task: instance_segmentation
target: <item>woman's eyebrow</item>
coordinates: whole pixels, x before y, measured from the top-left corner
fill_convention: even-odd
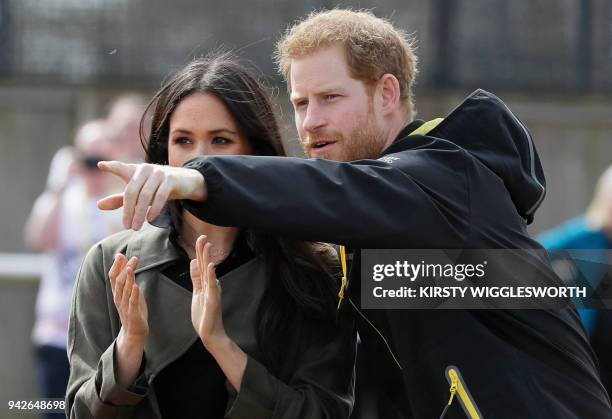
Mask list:
[[[228,128],[218,128],[206,131],[210,134],[216,134],[223,133],[223,132],[235,135],[239,134],[235,131]],[[171,130],[170,134],[178,133],[189,134],[194,134],[191,130],[183,128],[176,128]]]
[[[231,134],[237,135],[238,133],[230,129],[226,128],[220,128],[218,129],[210,130],[209,133],[214,134],[216,134],[224,132]]]
[[[170,133],[178,133],[191,134],[192,132],[190,130],[182,128],[174,128],[176,129],[172,129]]]

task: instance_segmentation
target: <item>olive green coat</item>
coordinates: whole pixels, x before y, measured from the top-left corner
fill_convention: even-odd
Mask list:
[[[66,398],[66,413],[71,418],[113,418],[118,417],[161,418],[152,382],[160,371],[179,357],[199,339],[192,326],[190,316],[191,293],[162,274],[158,268],[179,256],[169,239],[168,230],[147,225],[140,232],[124,231],[108,238],[94,246],[85,258],[76,282],[70,320],[68,350],[71,371]],[[296,361],[278,377],[273,376],[259,361],[255,331],[256,311],[268,279],[264,263],[257,257],[219,278],[222,289],[222,310],[224,324],[228,335],[249,355],[239,394],[228,383],[229,399],[225,417],[251,419],[278,418],[348,418],[353,402],[355,343],[354,325],[343,316],[334,339],[300,339],[299,345],[282,349]],[[135,279],[148,304],[150,333],[145,346],[145,369],[128,389],[120,387],[116,381],[115,341],[121,326],[107,274],[117,252],[140,257]],[[194,412],[194,416],[205,416],[206,406],[202,406],[202,412]]]

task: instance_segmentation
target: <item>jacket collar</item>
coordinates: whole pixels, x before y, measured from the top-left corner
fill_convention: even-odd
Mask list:
[[[396,141],[403,138],[408,136],[422,126],[425,122],[425,121],[418,119],[416,119],[406,125],[400,132],[397,137],[395,141]]]
[[[146,223],[141,230],[136,232],[128,243],[126,254],[128,258],[136,254],[139,258],[138,268],[134,273],[139,273],[156,267],[178,259],[180,258],[180,254],[170,240],[170,229],[157,227]]]
[[[402,140],[407,138],[413,132],[423,125],[426,122],[417,119],[407,124],[400,132],[390,146],[383,150],[381,157],[398,151],[398,143],[402,149],[406,149],[406,145]],[[408,143],[408,147],[410,147],[411,143]]]

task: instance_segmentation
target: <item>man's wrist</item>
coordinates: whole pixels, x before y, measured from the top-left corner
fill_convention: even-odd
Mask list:
[[[187,169],[189,174],[189,185],[190,185],[187,199],[195,201],[205,201],[207,198],[207,190],[206,183],[204,177],[198,170],[194,169]]]

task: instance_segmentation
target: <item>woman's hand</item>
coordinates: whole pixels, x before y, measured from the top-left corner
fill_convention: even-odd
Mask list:
[[[193,292],[191,312],[192,322],[205,347],[215,359],[230,383],[239,392],[248,358],[243,350],[227,335],[223,325],[221,305],[221,290],[215,272],[215,268],[210,256],[211,244],[207,243],[206,236],[200,236],[196,242],[196,259],[191,261],[190,270],[193,286]]]
[[[149,332],[148,319],[148,310],[146,302],[139,289],[135,281],[134,271],[138,263],[138,258],[132,257],[128,262],[126,257],[122,254],[118,254],[115,258],[114,262],[110,269],[109,274],[115,305],[119,314],[124,335],[130,339],[144,342],[148,336]]]
[[[121,328],[116,340],[117,376],[118,384],[127,388],[136,378],[140,369],[144,350],[144,345],[149,333],[147,304],[135,281],[134,271],[138,264],[138,260],[135,256],[129,260],[122,254],[117,254],[109,272],[109,276],[115,304],[121,323]]]
[[[170,200],[187,199],[201,201],[206,200],[206,187],[203,176],[196,170],[179,167],[142,163],[138,164],[129,164],[116,161],[103,161],[98,163],[98,167],[103,171],[110,173],[119,177],[127,184],[123,193],[108,196],[98,201],[98,207],[103,210],[112,210],[123,207],[123,223],[126,229],[140,230],[145,220],[151,221],[159,215],[166,201]]]
[[[192,323],[196,331],[204,344],[209,350],[216,345],[217,346],[227,338],[222,319],[221,302],[221,290],[215,272],[215,267],[213,262],[211,262],[211,244],[207,241],[206,236],[200,236],[197,240],[195,245],[196,253],[196,259],[191,260],[190,269],[190,273],[193,285],[193,292],[191,310]]]

